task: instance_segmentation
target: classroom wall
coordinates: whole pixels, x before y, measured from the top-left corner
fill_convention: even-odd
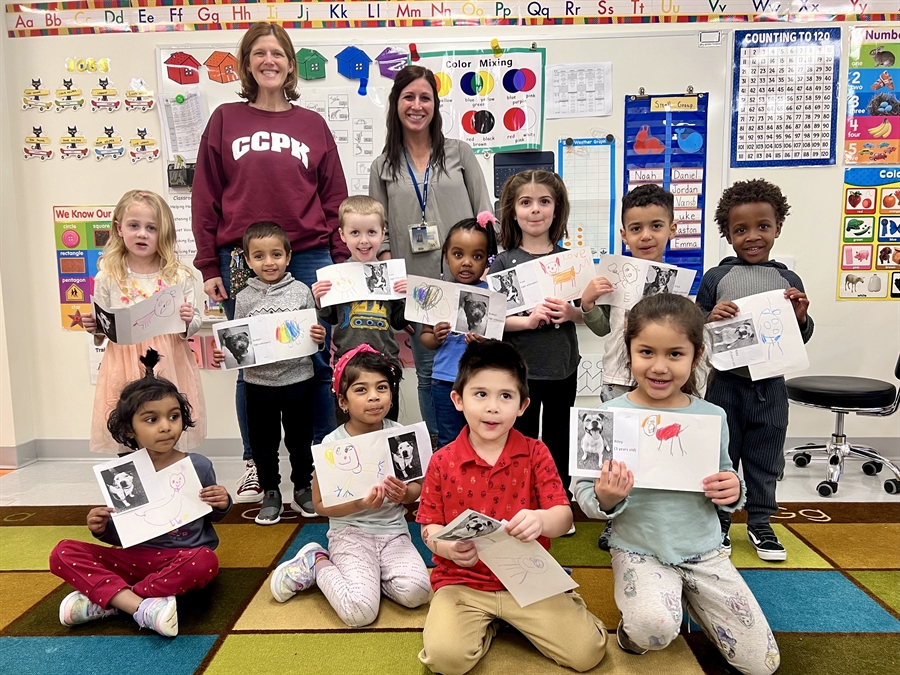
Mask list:
[[[80,165],[53,160],[44,164],[21,160],[20,99],[31,72],[61,73],[58,65],[71,56],[111,57],[113,83],[123,91],[129,78],[138,75],[155,84],[154,44],[229,42],[236,44],[241,32],[219,32],[73,36],[9,39],[5,34],[0,38],[1,94],[6,105],[0,105],[0,181],[3,193],[0,221],[0,335],[3,351],[0,357],[0,446],[36,447],[42,456],[86,456],[94,389],[89,381],[88,336],[61,330],[51,206],[69,204],[113,204],[124,190],[139,186],[163,192],[163,169],[158,162],[123,166],[109,161]],[[784,170],[724,171],[712,181],[716,186],[762,175],[782,186],[793,208],[774,252],[796,256],[796,268],[806,285],[817,330],[808,347],[811,367],[807,374],[845,374],[893,380],[893,369],[900,347],[900,302],[839,302],[835,301],[842,170],[841,166]],[[665,26],[594,26],[391,29],[337,30],[290,31],[297,48],[322,40],[359,44],[359,40],[404,44],[415,38],[449,44],[462,35],[486,48],[493,36],[505,40],[535,40],[550,50],[552,42],[541,43],[542,38],[644,36],[648,61],[657,63],[636,75],[629,63],[614,63],[615,105],[620,116],[623,97],[643,85],[651,92],[670,93],[684,90],[692,75],[680,71],[660,48],[666,37],[679,32],[696,36],[697,30],[677,31]],[[237,454],[238,433],[233,404],[233,374],[202,371],[209,416],[210,454]],[[792,407],[788,437],[806,439],[828,436],[834,423],[829,413]],[[888,419],[850,417],[846,426],[849,436],[900,439],[900,414]],[[722,249],[712,215],[718,194],[708,193],[706,263],[715,264]],[[710,144],[719,151],[710,160],[710,171],[727,163],[727,128],[710,128]],[[118,124],[147,124],[159,139],[159,119],[150,113],[139,119],[119,111],[110,117]],[[409,370],[404,387],[406,416],[415,416],[415,374]],[[581,329],[581,352],[601,352],[603,341]],[[609,129],[621,138],[621,126],[612,124],[609,117],[583,121],[585,128]],[[728,46],[708,50],[711,65],[732,57]],[[713,94],[729,114],[728,86]],[[556,149],[557,134],[545,133],[545,149]],[[492,164],[483,157],[480,161],[492,188]],[[20,463],[30,454],[22,449]]]

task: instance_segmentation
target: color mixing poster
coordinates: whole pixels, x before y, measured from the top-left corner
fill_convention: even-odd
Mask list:
[[[543,127],[544,77],[545,49],[512,48],[504,50],[498,57],[492,50],[477,50],[425,53],[415,64],[431,69],[434,73],[438,84],[444,133],[448,137],[465,141],[475,150],[504,151],[541,148]]]
[[[900,85],[900,64],[896,63],[900,53],[900,32],[897,27],[879,26],[871,28],[854,28],[851,33],[849,66],[847,81],[847,113],[845,137],[844,163],[849,165],[860,164],[900,164],[900,101],[896,90]]]
[[[703,271],[703,250],[708,93],[690,93],[670,95],[632,95],[625,98],[625,151],[624,194],[634,187],[644,184],[656,184],[673,193],[675,198],[674,210],[677,235],[669,242],[663,261],[682,268],[692,269],[697,271],[690,293],[694,295],[698,290]],[[623,242],[623,253],[629,252]]]
[[[844,199],[841,222],[841,245],[837,295],[837,299],[900,300],[900,168],[851,168],[844,171]]]

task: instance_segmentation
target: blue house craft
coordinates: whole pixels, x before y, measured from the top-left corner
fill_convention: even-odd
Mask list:
[[[382,51],[376,58],[381,75],[385,77],[393,80],[401,69],[407,65],[408,61],[408,54],[400,48],[393,47],[389,47]]]
[[[336,55],[338,63],[338,73],[349,79],[368,79],[369,75],[369,65],[372,61],[365,52],[354,46],[348,46]]]
[[[316,50],[305,48],[301,48],[296,54],[298,69],[298,74],[302,79],[309,80],[323,79],[326,75],[325,64],[328,60]]]

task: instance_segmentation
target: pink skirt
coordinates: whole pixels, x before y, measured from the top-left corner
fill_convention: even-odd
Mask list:
[[[113,454],[127,452],[131,449],[114,441],[107,428],[107,418],[118,402],[122,389],[129,383],[144,376],[143,367],[139,360],[151,346],[162,356],[154,371],[157,376],[170,380],[190,403],[195,426],[184,431],[177,446],[180,451],[189,451],[197,447],[205,440],[207,432],[206,409],[199,369],[195,357],[186,340],[173,334],[152,338],[135,345],[119,345],[109,341],[98,374],[91,428],[90,451]]]

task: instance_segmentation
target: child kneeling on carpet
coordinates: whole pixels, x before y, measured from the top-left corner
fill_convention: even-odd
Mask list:
[[[616,634],[620,648],[635,655],[666,648],[679,635],[683,604],[730,664],[744,674],[767,675],[777,669],[781,661],[777,644],[757,601],[723,547],[716,507],[732,512],[744,504],[744,487],[731,464],[725,411],[696,396],[696,371],[704,351],[704,315],[689,299],[673,294],[660,294],[643,299],[629,312],[624,337],[627,361],[638,387],[632,392],[602,404],[599,409],[663,410],[674,413],[718,416],[721,420],[719,471],[703,479],[703,492],[633,488],[635,478],[623,462],[604,461],[600,478],[579,478],[573,481],[573,493],[586,515],[611,521],[610,546],[616,603],[622,615]]]
[[[62,625],[73,626],[117,614],[120,610],[131,614],[140,627],[151,629],[164,636],[175,637],[178,633],[176,596],[205,586],[217,576],[219,564],[214,550],[219,541],[212,524],[225,516],[233,505],[225,487],[216,484],[215,472],[209,459],[199,454],[181,452],[175,449],[183,431],[193,426],[192,409],[185,396],[169,381],[155,376],[153,370],[161,357],[150,348],[141,360],[146,376],[125,386],[118,402],[108,419],[108,428],[114,440],[135,450],[145,447],[157,472],[189,456],[202,486],[198,497],[214,509],[207,515],[139,545],[124,549],[71,540],[62,540],[49,555],[50,571],[76,588],[60,604],[59,617]],[[96,539],[115,546],[121,544],[112,515],[116,510],[98,506],[89,512],[86,523]]]
[[[549,538],[564,535],[573,524],[572,510],[548,446],[513,429],[514,423],[529,404],[527,368],[520,354],[510,344],[489,339],[470,343],[462,357],[451,394],[454,405],[464,414],[467,424],[457,438],[434,454],[426,473],[417,519],[436,565],[431,577],[434,593],[424,627],[424,647],[418,659],[436,673],[459,675],[473,669],[489,648],[502,619],[527,637],[540,652],[560,665],[584,672],[596,666],[604,656],[607,637],[602,621],[589,612],[582,598],[575,592],[562,593],[522,608],[479,557],[472,541],[436,541],[429,538],[469,508],[496,519],[507,519],[506,532],[524,542],[538,540],[545,549],[550,549]]]
[[[328,551],[317,543],[308,543],[291,559],[277,567],[270,578],[270,588],[274,599],[282,603],[316,583],[343,622],[352,627],[370,625],[378,616],[381,593],[405,607],[414,608],[427,602],[430,594],[429,576],[423,560],[410,537],[404,506],[415,502],[421,493],[421,480],[405,483],[389,475],[365,497],[351,502],[329,507],[323,506],[319,482],[313,472],[312,488],[315,511],[329,518]],[[324,442],[331,442],[401,425],[386,418],[392,404],[392,392],[397,391],[401,374],[400,366],[367,344],[362,344],[343,355],[335,365],[333,385],[339,405],[350,419],[324,438]]]

